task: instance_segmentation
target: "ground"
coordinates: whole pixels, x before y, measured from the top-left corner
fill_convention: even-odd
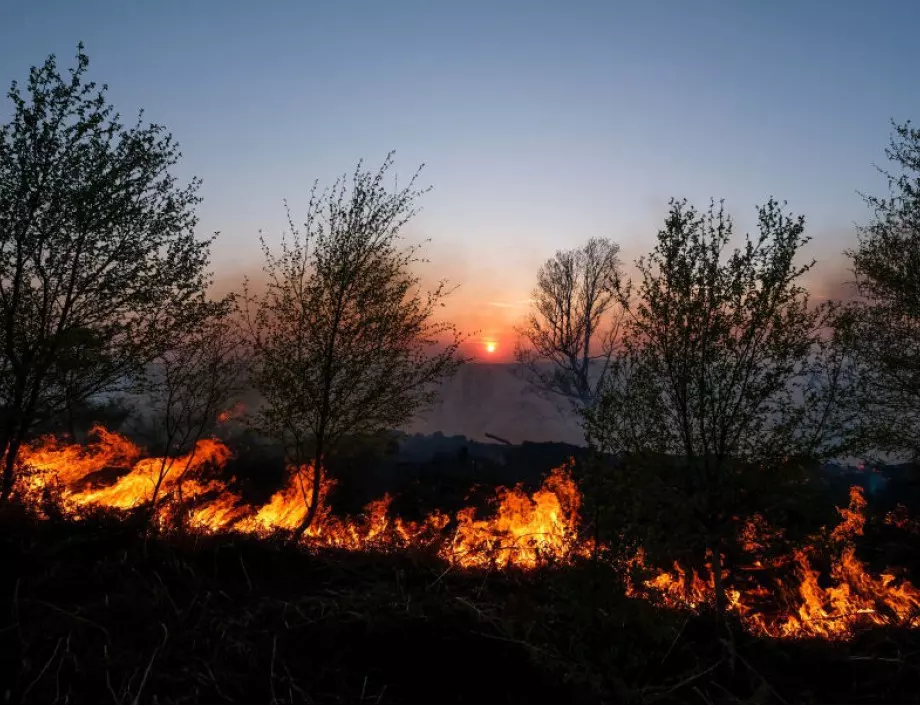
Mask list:
[[[220,536],[149,537],[137,517],[98,517],[79,522],[60,520],[39,522],[14,508],[0,511],[0,534],[4,564],[14,572],[3,574],[3,689],[5,702],[322,702],[326,703],[637,702],[893,702],[919,699],[920,635],[890,628],[867,633],[848,643],[783,642],[753,638],[734,626],[727,635],[711,616],[669,612],[624,595],[615,574],[592,563],[530,571],[460,571],[424,554],[355,552],[303,552],[276,540]]]

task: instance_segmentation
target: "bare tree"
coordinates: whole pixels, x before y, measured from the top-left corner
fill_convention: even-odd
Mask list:
[[[434,385],[454,372],[461,360],[457,351],[462,340],[453,326],[433,319],[447,292],[444,282],[425,293],[411,267],[419,260],[416,247],[400,247],[400,230],[415,213],[414,201],[422,192],[415,189],[418,172],[404,189],[389,192],[383,181],[392,163],[392,152],[376,173],[365,171],[360,162],[350,182],[340,177],[331,189],[321,192],[314,187],[302,232],[290,222],[291,236],[282,240],[280,253],[275,256],[263,239],[268,285],[260,297],[246,291],[254,356],[253,382],[267,401],[259,414],[264,428],[281,439],[298,474],[312,464],[311,480],[304,480],[306,514],[295,536],[301,535],[314,520],[327,458],[345,436],[361,436],[389,430],[405,423],[435,395]]]
[[[525,325],[517,330],[523,342],[516,347],[516,358],[528,379],[546,391],[561,395],[573,401],[580,408],[590,408],[605,377],[614,351],[620,322],[617,293],[621,283],[621,277],[618,245],[606,239],[591,239],[582,248],[558,252],[540,268],[532,296],[533,306]]]
[[[805,429],[808,422],[828,428],[829,415],[815,415],[816,392],[837,381],[836,372],[819,376],[821,329],[828,313],[822,308],[809,307],[806,290],[796,282],[812,265],[796,266],[794,257],[805,242],[804,217],[787,216],[772,199],[758,213],[759,234],[725,257],[725,252],[733,231],[732,221],[720,205],[701,215],[684,201],[672,201],[670,214],[652,253],[636,262],[641,279],[634,297],[624,291],[623,304],[627,311],[622,340],[622,355],[614,359],[597,406],[586,415],[589,438],[601,449],[641,460],[664,454],[677,461],[682,476],[677,484],[662,484],[680,497],[678,507],[689,512],[692,528],[688,530],[710,553],[718,607],[725,607],[721,554],[725,541],[733,536],[739,497],[744,490],[745,472],[763,461],[779,462],[791,455],[814,454],[824,439],[821,431]]]
[[[160,499],[160,489],[169,476],[180,491],[184,477],[196,461],[192,455],[187,456],[181,469],[174,467],[176,458],[193,451],[200,440],[212,431],[217,423],[219,414],[236,401],[243,389],[246,364],[238,325],[233,320],[233,299],[228,298],[220,303],[221,310],[178,333],[171,347],[153,362],[139,381],[134,391],[142,396],[144,409],[143,422],[154,443],[155,449],[162,459],[152,479],[153,485],[150,502],[150,512],[153,519]]]
[[[858,248],[848,252],[853,264],[859,297],[843,314],[839,321],[839,330],[854,350],[859,370],[853,409],[858,415],[855,445],[863,453],[886,453],[915,460],[920,459],[920,131],[908,123],[896,126],[887,155],[893,170],[882,170],[888,179],[890,193],[887,198],[865,197],[874,214],[869,224],[860,229]]]
[[[197,181],[181,188],[170,171],[181,157],[172,138],[159,124],[144,125],[140,117],[133,127],[125,128],[105,98],[105,90],[82,80],[89,61],[80,46],[76,66],[66,79],[59,73],[53,56],[30,72],[25,95],[14,81],[8,95],[13,107],[10,123],[0,126],[0,452],[4,457],[3,497],[11,492],[19,446],[37,423],[78,401],[122,385],[168,345],[173,333],[211,308],[204,296],[211,239],[197,239],[194,233]]]

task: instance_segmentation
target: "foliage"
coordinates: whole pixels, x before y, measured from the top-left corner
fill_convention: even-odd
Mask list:
[[[672,496],[684,522],[679,538],[709,552],[718,576],[723,543],[735,536],[736,515],[751,469],[796,458],[812,458],[823,453],[832,415],[814,415],[814,403],[830,400],[838,377],[820,370],[823,346],[819,330],[827,318],[829,309],[809,307],[806,291],[796,282],[811,266],[797,266],[793,260],[805,241],[804,218],[784,214],[772,199],[758,211],[758,235],[725,257],[725,250],[733,234],[733,223],[721,204],[701,214],[684,201],[675,201],[652,253],[636,262],[641,278],[634,298],[629,287],[620,295],[627,315],[623,330],[621,354],[613,360],[597,406],[586,414],[588,437],[601,450],[641,460],[664,455],[669,462],[652,466],[661,469],[658,501]],[[679,465],[678,486],[666,481],[670,464]]]
[[[518,331],[525,343],[516,348],[516,359],[523,365],[526,376],[545,390],[565,396],[581,408],[591,408],[603,383],[616,343],[619,321],[616,314],[621,276],[618,245],[606,239],[594,238],[578,249],[559,251],[540,268],[532,296],[533,308],[524,326]]]
[[[854,389],[853,412],[857,419],[855,434],[857,447],[864,453],[887,453],[916,460],[920,455],[920,132],[908,123],[897,126],[886,155],[896,168],[895,172],[883,171],[889,182],[890,195],[886,198],[868,196],[865,200],[874,213],[870,223],[860,229],[858,247],[850,252],[860,299],[845,310],[839,320],[838,329],[853,350],[858,367],[858,380]]]
[[[448,293],[444,281],[427,293],[412,268],[419,260],[417,247],[399,245],[400,230],[416,212],[413,201],[423,193],[415,189],[418,172],[402,190],[389,192],[383,181],[392,163],[391,153],[377,172],[365,171],[360,162],[349,184],[343,176],[330,189],[320,192],[314,187],[302,232],[290,222],[291,236],[282,240],[280,253],[274,253],[262,240],[268,284],[261,296],[246,292],[254,361],[253,380],[266,402],[260,413],[262,428],[283,442],[296,474],[304,474],[306,463],[312,463],[312,490],[301,532],[313,522],[326,457],[345,436],[375,435],[408,422],[434,395],[434,385],[458,367],[460,336],[451,324],[435,321],[434,314]]]
[[[170,344],[173,334],[210,307],[202,295],[210,280],[206,271],[211,240],[194,236],[197,181],[182,188],[170,172],[181,156],[174,141],[161,125],[143,123],[142,113],[132,127],[125,127],[106,98],[106,87],[83,81],[88,62],[81,45],[69,77],[61,76],[53,56],[31,71],[24,91],[14,81],[7,96],[12,104],[12,119],[0,128],[0,407],[3,419],[0,449],[5,455],[5,493],[11,488],[16,451],[35,424],[96,395],[119,387]]]

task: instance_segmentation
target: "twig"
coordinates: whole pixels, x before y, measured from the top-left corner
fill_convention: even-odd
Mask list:
[[[473,634],[487,638],[519,645],[523,646],[538,654],[544,652],[541,648],[520,639],[489,634],[477,631]]]
[[[286,663],[281,661],[288,679],[289,695],[291,694],[291,690],[297,690],[301,698],[303,703],[312,703],[314,702],[308,693],[298,686],[293,677]],[[292,704],[295,701],[291,700]]]
[[[62,653],[58,663],[58,667],[55,676],[55,697],[53,703],[57,704],[60,703],[60,675],[66,653],[69,653],[70,643],[72,632],[69,632],[65,642],[65,649]]]
[[[656,698],[662,698],[708,674],[714,670],[724,662],[724,658],[722,658],[706,669],[683,680],[667,688],[664,692],[656,694]],[[643,693],[647,691],[653,691],[661,687],[652,687],[651,689],[647,688],[643,689]]]
[[[242,570],[250,593],[252,592],[253,588],[251,581],[243,560],[242,554],[239,554],[239,559]]]
[[[103,632],[110,641],[112,641],[110,635],[105,627],[89,619],[80,616],[74,613],[70,612],[48,602],[40,600],[30,600],[37,604],[45,606],[70,617],[75,620],[86,623],[97,628]]]
[[[153,571],[153,573],[159,581],[161,587],[173,609],[176,616],[179,617],[180,613],[179,609],[170,594],[168,588],[157,571]]]
[[[223,692],[219,684],[210,667],[211,666],[202,660],[202,663],[207,671],[210,678],[219,697],[228,703],[234,702],[227,696]]]
[[[691,616],[689,612],[685,618],[684,622],[671,644],[668,650],[660,662],[662,666],[670,655],[676,645],[688,623]]]
[[[716,681],[712,681],[712,685],[720,690],[723,694],[731,699],[734,703],[739,705],[744,702],[732,693],[725,687]],[[703,695],[697,686],[693,688],[701,695]],[[726,703],[729,701],[722,700],[721,703]]]
[[[133,704],[138,704],[140,696],[145,686],[150,674],[154,660],[159,652],[165,645],[169,638],[168,630],[165,624],[161,623],[160,624],[164,632],[164,638],[159,647],[155,648],[148,663],[140,685],[134,699]]]
[[[741,661],[752,673],[760,679],[763,683],[779,700],[782,704],[789,704],[783,698],[761,673],[756,670],[740,653],[736,653],[735,657]]]
[[[912,669],[920,671],[920,666],[915,665],[908,662],[903,659],[898,658],[865,656],[852,656],[847,658],[850,661],[873,661],[889,663],[905,666]]]
[[[696,694],[700,696],[703,702],[708,705],[711,705],[712,703],[708,698],[701,690],[699,687],[695,686],[694,685],[693,690]]]
[[[481,619],[485,620],[500,632],[502,632],[502,628],[496,621],[496,620],[488,615],[479,608],[475,606],[472,602],[461,596],[456,596],[454,599],[463,604],[477,613]]]
[[[277,640],[277,635],[273,635],[272,650],[270,665],[270,673],[269,680],[273,705],[278,703],[274,687],[274,683],[275,673],[274,669],[276,656]]]
[[[111,684],[110,675],[108,668],[107,668],[105,673],[106,677],[106,684],[109,691],[113,698],[113,702],[117,704],[121,702],[115,692]]]
[[[25,698],[32,689],[41,679],[57,655],[61,645],[62,638],[58,638],[56,645],[52,654],[35,679],[27,686],[22,695],[22,701],[25,702]]]
[[[433,587],[439,582],[452,570],[454,566],[452,564],[448,564],[447,568],[435,578],[435,580],[430,583],[426,586],[426,591],[431,589]]]

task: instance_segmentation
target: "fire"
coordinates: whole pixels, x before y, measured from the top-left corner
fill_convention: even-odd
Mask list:
[[[832,558],[828,582],[821,584],[821,575],[811,564],[819,554],[815,542],[794,550],[791,555],[758,559],[748,570],[756,573],[769,569],[775,587],[739,582],[737,587],[727,587],[728,610],[737,614],[750,632],[767,636],[795,638],[799,637],[848,638],[863,626],[895,623],[920,628],[920,591],[908,581],[897,581],[895,575],[889,572],[874,576],[856,556],[852,540],[864,532],[866,501],[861,488],[855,486],[850,489],[850,505],[839,509],[841,520],[828,536],[841,549]],[[655,576],[640,585],[628,584],[628,594],[648,597],[666,606],[694,608],[714,602],[714,589],[711,578],[711,563],[706,565],[706,577],[702,578],[694,571],[687,572],[678,563],[669,573],[646,567],[644,553],[640,552],[631,564],[632,568]],[[739,538],[743,550],[757,554],[763,550],[762,539],[781,536],[782,532],[770,529],[761,517],[752,517]]]
[[[895,508],[887,513],[885,519],[886,524],[910,533],[920,535],[920,523],[910,517],[907,509],[902,503],[897,503]]]
[[[852,541],[855,536],[860,536],[864,533],[866,501],[861,488],[853,485],[850,490],[850,505],[846,508],[838,508],[842,520],[830,535],[832,539],[839,542]]]
[[[221,412],[217,415],[217,423],[221,424],[225,424],[233,420],[238,419],[245,413],[245,405],[241,402],[237,402],[235,405],[228,409]]]
[[[129,509],[151,501],[159,483],[158,495],[170,496],[182,487],[183,494],[195,497],[205,493],[214,487],[214,483],[206,484],[185,478],[187,474],[209,464],[222,467],[230,457],[230,450],[220,441],[208,439],[198,441],[191,453],[175,458],[146,458],[136,462],[129,473],[121,477],[113,485],[89,489],[69,496],[69,502],[80,506],[97,505],[120,509]]]
[[[444,557],[462,566],[478,566],[494,563],[500,566],[511,565],[534,567],[545,558],[566,558],[576,546],[581,496],[566,467],[561,467],[552,471],[539,491],[529,496],[519,488],[497,490],[499,506],[495,516],[479,520],[475,519],[475,510],[470,508],[462,510],[457,515],[458,524],[453,537],[442,553]]]
[[[31,473],[25,477],[29,490],[35,492],[50,485],[60,485],[67,487],[78,484],[95,473],[108,468],[130,467],[141,455],[140,449],[127,439],[98,425],[90,431],[90,436],[97,440],[84,446],[63,443],[53,436],[46,436],[33,445],[22,445],[19,458],[31,469]]]
[[[24,497],[34,498],[42,489],[57,487],[62,505],[70,513],[78,515],[81,508],[95,506],[126,510],[151,502],[156,489],[158,499],[172,496],[181,490],[184,499],[192,499],[217,487],[218,482],[203,483],[188,477],[209,464],[221,469],[230,458],[230,451],[221,441],[210,439],[199,440],[191,452],[176,458],[142,458],[141,450],[125,437],[97,426],[90,433],[98,439],[87,445],[63,444],[51,435],[34,446],[24,446],[20,454],[20,460],[30,473],[22,476],[25,481]],[[108,484],[95,478],[106,472],[128,471]]]
[[[63,513],[79,518],[92,508],[131,509],[157,500],[155,521],[165,528],[179,525],[199,533],[228,532],[266,536],[277,531],[291,532],[303,522],[312,494],[313,470],[309,465],[289,468],[286,484],[261,506],[246,503],[218,473],[232,456],[228,446],[216,439],[202,439],[187,454],[172,458],[145,457],[136,445],[119,434],[96,427],[90,442],[82,446],[47,437],[21,449],[17,494],[38,512],[43,494],[54,494]],[[729,612],[735,613],[750,632],[771,637],[847,639],[862,627],[895,623],[920,628],[920,590],[891,572],[874,575],[856,555],[853,541],[864,533],[866,501],[860,487],[852,487],[848,507],[838,509],[842,519],[835,528],[786,554],[770,555],[768,548],[783,537],[783,529],[774,529],[759,515],[746,520],[737,545],[754,560],[746,566],[723,571]],[[567,563],[590,554],[591,542],[579,537],[581,496],[568,464],[552,470],[539,490],[529,495],[521,486],[496,490],[494,513],[481,515],[473,508],[465,508],[452,517],[437,511],[417,522],[393,516],[389,495],[369,503],[357,518],[336,516],[327,503],[336,482],[323,474],[315,517],[300,542],[306,546],[363,549],[429,548],[449,564],[464,568],[535,568],[546,563]],[[652,567],[641,550],[625,568],[627,593],[672,608],[694,611],[714,603],[711,559],[698,571],[673,563],[668,570]],[[899,509],[887,519],[890,524],[906,526],[906,510]]]

